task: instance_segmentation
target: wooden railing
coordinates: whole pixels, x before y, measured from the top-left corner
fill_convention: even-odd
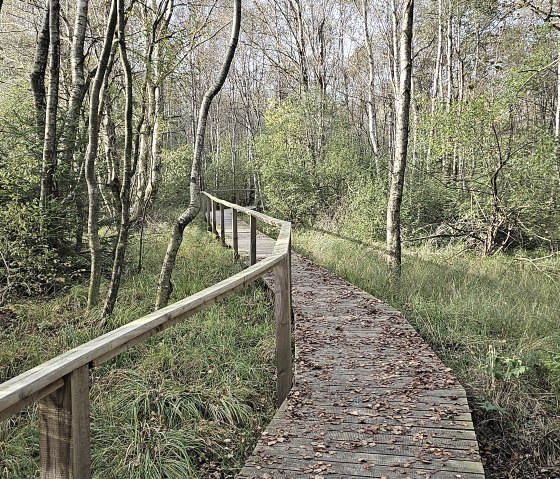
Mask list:
[[[210,222],[212,230],[216,234],[216,218],[217,204],[221,204],[221,240],[225,245],[224,207],[232,208],[234,255],[239,256],[237,236],[237,222],[238,212],[250,216],[250,266],[227,279],[173,304],[127,324],[62,354],[5,382],[0,385],[0,421],[7,419],[34,403],[38,402],[40,441],[40,466],[42,479],[86,479],[91,477],[90,428],[90,369],[116,356],[136,344],[207,308],[219,300],[241,289],[270,271],[274,271],[276,339],[277,391],[279,405],[283,402],[291,388],[293,379],[291,336],[291,273],[290,258],[291,224],[219,199],[204,192],[206,217]],[[281,228],[272,254],[256,263],[256,219]]]

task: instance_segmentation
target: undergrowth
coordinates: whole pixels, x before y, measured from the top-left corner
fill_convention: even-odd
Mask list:
[[[270,295],[261,285],[251,286],[93,370],[91,397],[92,403],[92,457],[94,478],[112,479],[123,478],[189,478],[231,476],[242,466],[243,459],[274,412],[274,336]],[[100,326],[98,310],[85,315],[87,292],[85,284],[76,285],[56,297],[8,305],[0,311],[0,383],[58,354],[150,312],[153,305],[159,271],[168,235],[164,231],[146,235],[144,270],[139,274],[132,272],[139,245],[131,245],[130,264],[126,282],[122,285],[117,309],[106,325]],[[224,249],[198,226],[186,229],[184,245],[177,260],[172,301],[183,298],[239,271],[241,266],[233,261],[231,252]],[[0,477],[13,479],[38,477],[39,446],[36,407],[0,424]]]
[[[451,249],[408,249],[403,259],[403,274],[400,281],[389,281],[383,257],[383,245],[369,245],[322,231],[296,230],[293,243],[297,250],[382,300],[401,310],[448,366],[452,367],[467,390],[489,477],[523,478],[528,477],[556,477],[560,472],[560,324],[558,320],[558,299],[560,295],[560,277],[552,272],[560,270],[558,259],[536,265],[505,255],[484,257]]]

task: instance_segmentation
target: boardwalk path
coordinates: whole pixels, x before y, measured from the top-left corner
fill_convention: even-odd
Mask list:
[[[484,474],[464,389],[424,341],[398,312],[332,273],[293,253],[292,261],[293,305],[295,316],[296,373],[295,387],[262,436],[238,478],[283,478],[336,479],[340,478],[483,479]],[[271,253],[274,241],[259,233],[257,257],[263,257]],[[239,251],[248,251],[248,225],[239,221]],[[226,225],[231,225],[230,216],[226,210]],[[226,226],[226,239],[232,228]]]

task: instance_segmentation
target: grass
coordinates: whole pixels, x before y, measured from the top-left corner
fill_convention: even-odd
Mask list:
[[[132,349],[93,371],[92,400],[92,450],[94,477],[106,479],[129,478],[189,478],[208,477],[215,473],[229,477],[242,466],[243,459],[274,412],[274,331],[270,293],[256,283],[222,302]],[[167,242],[167,234],[151,234],[146,237],[144,270],[140,275],[128,270],[115,313],[104,327],[99,327],[98,310],[85,315],[86,285],[76,285],[57,297],[11,304],[0,311],[0,383],[66,350],[150,312],[153,304],[159,270]],[[242,267],[233,261],[231,252],[224,249],[198,226],[194,225],[185,231],[185,242],[177,261],[172,301],[183,298],[239,271]],[[0,478],[38,478],[38,440],[36,407],[0,424]],[[137,253],[137,245],[132,244],[129,257],[132,264]]]
[[[401,310],[447,364],[452,367],[467,390],[474,408],[477,433],[488,462],[489,477],[501,477],[505,460],[511,477],[552,477],[550,471],[560,469],[560,324],[558,310],[560,292],[559,259],[540,264],[539,270],[527,262],[521,262],[510,256],[500,255],[485,258],[475,254],[459,253],[452,249],[408,249],[403,259],[403,274],[400,281],[389,281],[380,245],[368,245],[321,231],[305,229],[295,231],[294,245],[297,250],[377,297]],[[544,267],[552,272],[543,275]]]

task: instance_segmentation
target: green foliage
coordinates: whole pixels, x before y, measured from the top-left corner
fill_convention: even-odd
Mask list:
[[[30,93],[20,85],[15,85],[0,99],[0,305],[16,294],[27,294],[50,293],[70,281],[73,274],[84,266],[70,245],[70,235],[75,227],[75,217],[63,200],[52,200],[45,208],[41,208],[38,201],[40,186],[40,146],[33,142],[36,137],[32,103]]]
[[[499,354],[492,343],[489,347],[485,362],[480,365],[480,368],[492,377],[492,379],[506,381],[514,379],[519,379],[520,376],[528,371],[528,367],[524,365],[522,360],[514,355],[515,356],[510,357]]]
[[[357,240],[368,243],[383,239],[386,231],[386,217],[387,187],[384,182],[372,180],[362,181],[364,182],[357,181],[353,184],[351,193],[347,195],[337,211],[339,218],[335,229],[342,232],[346,235]]]
[[[302,98],[296,97],[289,97],[280,104],[271,104],[265,113],[265,128],[256,140],[255,151],[259,169],[264,183],[264,193],[267,205],[278,216],[300,223],[308,223],[336,207],[356,177],[363,174],[366,167],[362,163],[361,145],[352,137],[352,129],[343,112],[329,98],[317,93],[310,93]]]
[[[165,187],[159,191],[157,201],[158,206],[163,208],[174,207],[185,207],[188,203],[190,196],[190,177],[192,162],[192,147],[184,146],[175,150],[166,150],[162,152],[162,183]]]

